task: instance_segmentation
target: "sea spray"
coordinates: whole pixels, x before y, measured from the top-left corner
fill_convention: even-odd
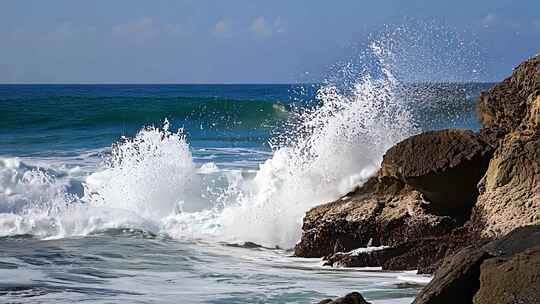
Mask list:
[[[196,168],[193,162],[191,152],[182,131],[174,133],[169,131],[169,123],[166,119],[162,128],[147,127],[140,131],[133,139],[125,138],[114,146],[111,155],[106,163],[106,169],[90,175],[86,181],[86,195],[83,199],[94,205],[129,210],[139,215],[156,221],[168,215],[175,209],[180,210],[185,201],[189,202],[193,200],[192,192],[200,190],[194,172]]]
[[[240,199],[223,209],[217,220],[225,237],[233,237],[238,241],[253,241],[269,246],[276,245],[290,249],[300,237],[301,220],[308,209],[322,203],[335,199],[360,185],[377,170],[383,154],[391,145],[416,131],[408,106],[399,99],[400,82],[392,75],[391,67],[385,60],[389,55],[379,43],[373,43],[371,49],[377,58],[382,74],[376,78],[368,74],[363,75],[353,86],[348,95],[343,95],[336,86],[329,84],[321,87],[316,96],[320,103],[319,107],[299,113],[295,129],[296,136],[291,144],[277,149],[272,158],[263,163],[254,179],[246,182]]]
[[[81,182],[85,195],[66,195],[69,191],[62,178],[56,180],[54,172],[43,171],[42,187],[51,187],[52,191],[41,198],[33,196],[32,184],[19,179],[4,193],[12,199],[16,197],[30,207],[23,211],[6,205],[0,223],[3,235],[27,233],[44,237],[57,237],[88,234],[109,229],[124,228],[135,229],[164,234],[175,238],[233,242],[251,241],[265,245],[291,248],[300,237],[302,219],[306,211],[319,204],[334,200],[358,186],[375,173],[386,150],[396,142],[419,131],[417,118],[414,114],[418,107],[417,98],[411,98],[410,84],[402,83],[403,67],[413,65],[410,58],[403,59],[402,43],[396,40],[401,33],[388,35],[373,41],[362,55],[364,64],[347,65],[337,74],[346,76],[346,80],[340,77],[331,77],[318,88],[313,106],[286,109],[288,121],[282,131],[272,139],[273,154],[252,174],[238,169],[224,168],[210,159],[208,163],[196,163],[184,132],[171,132],[167,121],[163,127],[145,127],[132,138],[124,138],[115,145],[103,165]]]
[[[377,170],[384,152],[394,143],[416,131],[408,104],[402,98],[402,86],[392,73],[392,67],[388,60],[392,55],[382,44],[375,42],[369,48],[377,60],[378,74],[364,73],[345,90],[341,84],[328,82],[320,87],[316,95],[318,106],[293,113],[294,119],[282,144],[276,146],[273,156],[261,165],[253,176],[234,170],[223,171],[214,164],[195,165],[189,145],[183,132],[170,132],[168,120],[162,127],[145,127],[132,138],[125,138],[114,145],[103,166],[83,181],[84,195],[77,197],[64,196],[65,190],[56,191],[53,198],[45,198],[51,205],[46,208],[31,208],[32,212],[23,213],[15,211],[2,217],[2,227],[7,235],[27,233],[44,237],[58,237],[89,234],[109,229],[124,228],[145,230],[154,233],[162,233],[176,238],[234,242],[250,241],[269,246],[292,247],[300,237],[302,216],[311,207],[335,199],[360,185]],[[44,178],[46,184],[54,185],[54,179]]]

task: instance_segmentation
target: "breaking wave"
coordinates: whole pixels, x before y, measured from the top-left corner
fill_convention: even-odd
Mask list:
[[[3,203],[0,212],[0,236],[27,234],[45,238],[52,238],[90,234],[111,229],[135,229],[179,238],[202,239],[231,242],[250,241],[264,245],[291,248],[300,237],[302,217],[309,208],[334,199],[360,185],[376,171],[386,150],[393,144],[417,131],[402,85],[392,74],[392,54],[376,41],[370,48],[378,69],[374,75],[366,72],[347,88],[329,82],[319,88],[316,95],[317,106],[290,112],[289,125],[271,141],[275,152],[252,175],[238,170],[224,170],[213,163],[196,164],[183,130],[172,132],[168,120],[160,127],[145,127],[132,138],[124,138],[113,146],[112,151],[97,171],[79,180],[70,177],[69,171],[61,173],[30,166],[16,159],[3,159],[0,163],[0,199]],[[271,104],[265,111],[278,111]]]
[[[338,198],[363,183],[376,172],[386,150],[400,140],[418,132],[426,126],[437,128],[431,120],[449,116],[459,117],[472,112],[469,93],[464,90],[456,96],[453,84],[432,86],[422,83],[422,75],[436,79],[447,78],[458,65],[458,76],[477,71],[477,66],[461,59],[475,56],[461,56],[461,49],[450,47],[455,41],[442,41],[442,49],[438,51],[431,38],[398,30],[372,42],[359,58],[361,63],[347,64],[319,87],[314,97],[308,96],[309,102],[298,105],[261,100],[231,100],[224,98],[208,98],[160,97],[156,98],[136,97],[131,101],[120,98],[98,100],[85,104],[95,116],[79,117],[77,111],[86,97],[64,97],[74,101],[62,100],[67,106],[54,115],[43,115],[37,110],[26,117],[27,121],[18,121],[17,100],[5,100],[0,127],[15,128],[27,124],[35,131],[48,119],[47,128],[63,129],[65,124],[86,129],[96,139],[93,127],[124,122],[139,126],[138,121],[160,121],[165,117],[186,128],[174,131],[166,119],[161,127],[149,126],[142,129],[132,138],[123,138],[114,144],[102,163],[88,172],[73,166],[50,167],[33,164],[26,159],[0,158],[0,236],[29,235],[41,238],[56,238],[85,235],[127,229],[182,239],[233,242],[253,242],[269,247],[291,248],[300,239],[302,219],[306,211],[315,206]],[[195,158],[187,136],[194,128],[217,129],[272,130],[271,146],[272,154],[255,168],[243,168]],[[44,101],[39,104],[52,110],[55,106]],[[180,116],[190,123],[177,123]],[[453,82],[463,79],[449,77]],[[61,116],[68,120],[54,119]],[[408,83],[401,81],[406,76]]]

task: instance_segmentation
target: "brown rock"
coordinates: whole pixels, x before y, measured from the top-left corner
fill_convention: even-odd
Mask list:
[[[433,279],[420,293],[415,300],[414,304],[436,303],[440,304],[451,303],[473,303],[473,296],[478,295],[479,299],[488,299],[487,295],[493,287],[499,288],[500,292],[507,292],[506,296],[491,302],[477,302],[480,303],[538,303],[536,302],[502,302],[502,299],[511,299],[513,294],[512,288],[517,287],[516,292],[522,298],[529,297],[532,293],[525,288],[520,275],[520,271],[511,271],[511,265],[516,265],[519,269],[530,268],[527,274],[537,282],[539,273],[536,255],[536,251],[530,253],[527,249],[540,247],[540,225],[536,225],[518,228],[499,240],[494,241],[482,246],[473,246],[465,248],[454,255],[445,258],[441,266],[436,272]],[[494,272],[508,270],[507,274],[500,273],[495,276]],[[482,276],[483,278],[484,285],[480,284]],[[512,280],[516,281],[515,285],[510,284]],[[527,258],[521,257],[523,252]],[[490,273],[483,274],[486,269]],[[498,266],[503,264],[507,266]]]
[[[481,94],[478,105],[478,115],[481,122],[485,126],[484,134],[498,134],[493,137],[494,141],[503,137],[507,134],[518,129],[521,125],[537,124],[538,98],[540,95],[540,54],[519,65],[513,72],[511,76],[495,86],[487,92]]]
[[[510,258],[495,258],[486,260],[481,266],[480,277],[480,287],[473,299],[473,304],[487,304],[498,303],[502,304],[525,303],[540,303],[540,247],[536,247],[527,250]]]
[[[326,265],[341,267],[380,267],[384,270],[400,271],[407,270],[414,270],[418,269],[418,273],[432,273],[434,269],[432,266],[435,265],[447,255],[449,251],[453,251],[454,247],[451,242],[448,236],[436,238],[426,238],[407,241],[394,246],[375,250],[363,251],[358,250],[346,253],[337,253],[326,258]]]
[[[487,238],[499,237],[504,235],[517,227],[534,224],[540,224],[540,135],[530,136],[516,136],[508,135],[506,140],[501,143],[489,165],[487,172],[479,185],[480,193],[472,214],[471,225],[482,237]]]
[[[369,244],[373,246],[387,245],[392,246],[408,240],[444,235],[451,231],[457,224],[449,217],[429,214],[423,209],[424,202],[421,198],[419,193],[395,180],[371,178],[364,186],[334,202],[316,207],[308,211],[304,219],[302,240],[295,246],[295,255],[305,257],[321,257],[333,254],[337,252],[347,252],[356,248],[365,247]]]
[[[487,252],[469,247],[462,250],[450,258],[446,259],[435,274],[434,278],[420,293],[412,304],[452,304],[456,303],[465,304],[472,303],[472,299],[479,287],[478,279],[480,275],[480,267],[483,261],[491,257]]]
[[[529,248],[535,247],[540,245],[540,225],[531,225],[518,228],[501,238],[484,245],[482,249],[494,256],[507,257],[517,254],[524,251]]]
[[[482,95],[477,109],[484,127],[478,134],[463,130],[445,130],[428,132],[411,137],[394,146],[386,153],[378,176],[337,201],[314,208],[307,213],[303,225],[303,237],[294,250],[297,256],[312,257],[326,256],[328,264],[338,264],[342,266],[381,266],[385,269],[399,270],[416,268],[425,273],[433,272],[444,261],[433,282],[417,299],[418,303],[470,303],[477,288],[481,262],[493,256],[507,257],[522,251],[523,247],[514,243],[528,239],[527,247],[539,240],[529,226],[526,231],[535,235],[532,239],[515,231],[508,238],[503,236],[516,228],[532,224],[540,224],[540,55],[525,62],[515,69],[512,76]],[[342,253],[369,245],[390,247],[383,250],[352,255]],[[502,237],[501,241],[482,248],[472,247],[450,258],[452,254],[472,243],[479,243]]]
[[[387,198],[377,190],[378,183],[376,179],[370,179],[360,188],[356,190],[354,195],[357,199],[351,199],[349,195],[334,202],[316,207],[307,212],[303,224],[303,233],[301,241],[295,247],[295,255],[302,257],[322,257],[338,251],[348,251],[357,247],[366,246],[372,236],[375,235],[375,226],[371,224],[375,219]],[[399,191],[403,187],[398,184]]]
[[[365,300],[360,293],[356,292],[352,292],[344,296],[345,297],[338,298],[334,300],[328,299],[318,302],[318,304],[371,304]]]
[[[540,54],[520,64],[513,72],[512,76],[495,86],[488,92],[481,95],[478,106],[478,113],[484,127],[480,132],[485,139],[491,141],[496,146],[496,150],[485,175],[479,184],[479,195],[468,226],[482,238],[497,238],[503,236],[517,227],[534,224],[540,224]]]
[[[446,214],[462,214],[466,217],[478,194],[477,184],[485,173],[492,154],[492,148],[476,134],[467,130],[441,130],[427,132],[408,138],[389,149],[385,154],[379,176],[395,178],[421,192],[424,198],[431,202],[431,208],[439,213]]]

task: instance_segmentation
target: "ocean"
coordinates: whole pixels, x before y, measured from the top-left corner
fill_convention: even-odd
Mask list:
[[[331,84],[211,85],[0,85],[0,303],[72,303],[78,301],[92,303],[308,303],[358,290],[372,303],[410,303],[420,289],[431,278],[410,272],[386,272],[376,268],[353,269],[325,267],[320,259],[293,258],[291,249],[300,238],[303,214],[312,207],[338,198],[375,173],[386,149],[408,136],[426,130],[452,127],[479,129],[475,113],[475,100],[481,90],[489,88],[488,83],[400,83],[387,74],[374,79],[366,78],[344,87]]]

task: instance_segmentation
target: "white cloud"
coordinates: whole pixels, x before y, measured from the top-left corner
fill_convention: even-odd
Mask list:
[[[260,37],[266,37],[270,36],[274,34],[280,34],[285,32],[284,24],[281,17],[277,17],[273,22],[269,22],[265,17],[261,16],[255,18],[251,24],[250,28],[252,32],[256,35]]]
[[[162,34],[171,35],[177,35],[184,34],[183,28],[177,24],[161,24],[148,17],[145,17],[138,20],[131,22],[116,25],[112,27],[112,34],[119,37],[122,37],[136,43],[144,43],[157,37]]]
[[[145,17],[136,21],[120,24],[113,26],[112,31],[113,35],[126,38],[136,43],[143,43],[157,36],[161,32],[161,28],[152,20],[152,18]]]
[[[58,27],[51,31],[46,34],[46,38],[47,40],[58,41],[62,41],[68,39],[73,36],[74,36],[75,32],[75,31],[71,24],[67,22],[61,23]]]
[[[538,20],[533,20],[532,24],[534,29],[538,31],[540,31],[540,19],[536,19]]]
[[[113,26],[112,30],[113,34],[120,35],[147,34],[155,32],[154,23],[151,18],[146,17],[141,19],[134,22],[130,22]]]
[[[229,24],[225,20],[221,20],[215,24],[213,30],[213,34],[218,35],[224,35],[228,33],[229,33]]]
[[[498,19],[496,15],[492,13],[488,13],[486,16],[481,19],[481,25],[486,28],[487,28],[493,25],[497,22],[497,18]]]
[[[264,37],[272,34],[272,30],[264,17],[260,16],[260,17],[255,18],[252,23],[250,28],[256,35]]]
[[[95,33],[97,28],[93,26],[84,26],[78,25],[70,21],[64,21],[57,24],[50,30],[46,30],[39,34],[41,38],[54,43],[60,43],[79,38],[84,38]],[[17,41],[22,39],[26,36],[28,40],[33,35],[31,31],[27,30],[20,31],[14,31],[13,35],[17,37]]]
[[[162,31],[163,32],[167,34],[174,35],[179,35],[186,34],[184,27],[178,24],[168,24],[163,26]]]
[[[276,32],[279,33],[284,33],[285,31],[285,27],[283,22],[281,18],[281,17],[278,16],[274,21],[274,27]]]

